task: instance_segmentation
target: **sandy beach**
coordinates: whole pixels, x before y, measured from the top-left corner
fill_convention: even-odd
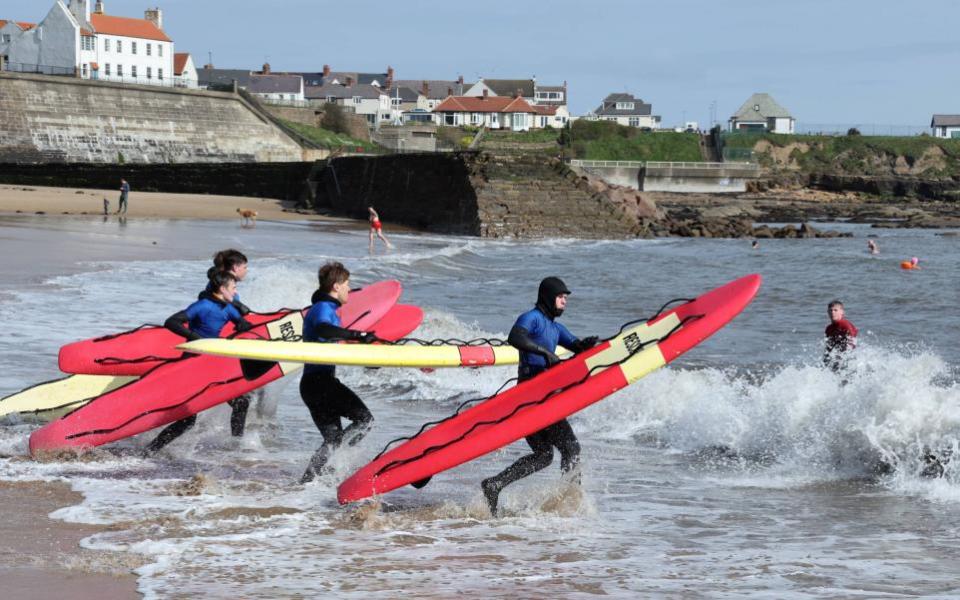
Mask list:
[[[317,221],[327,219],[312,212],[297,212],[292,202],[275,199],[193,194],[179,194],[148,192],[139,192],[133,189],[129,195],[127,216],[132,217],[165,218],[177,219],[190,218],[216,220],[239,220],[237,209],[249,209],[257,211],[259,220]],[[109,199],[111,213],[118,208],[119,190],[107,190],[8,185],[0,185],[0,214],[93,215],[103,215],[103,198]]]
[[[0,505],[7,507],[17,506],[17,511],[5,510],[0,521],[0,597],[20,600],[50,598],[99,599],[137,598],[136,577],[131,571],[137,566],[130,555],[87,550],[79,546],[80,540],[102,529],[97,527],[54,520],[47,515],[62,507],[78,504],[83,497],[64,483],[26,482],[0,483]]]

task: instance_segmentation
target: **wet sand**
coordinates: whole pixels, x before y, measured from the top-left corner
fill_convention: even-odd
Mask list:
[[[312,212],[296,212],[293,203],[274,199],[194,194],[179,194],[148,192],[139,192],[134,189],[129,195],[127,216],[132,217],[173,218],[189,218],[213,220],[240,220],[237,209],[249,209],[257,211],[258,219],[299,221],[312,220],[317,221],[326,219]],[[109,199],[111,212],[116,211],[119,203],[119,190],[106,190],[8,185],[0,185],[0,213],[62,215],[103,215],[103,198]]]
[[[32,599],[69,598],[80,600],[138,598],[136,577],[131,571],[139,565],[130,555],[81,549],[79,544],[82,539],[99,531],[97,527],[54,520],[47,516],[54,510],[79,503],[83,498],[63,483],[27,482],[1,482],[0,487],[0,506],[6,507],[0,519],[0,598]]]

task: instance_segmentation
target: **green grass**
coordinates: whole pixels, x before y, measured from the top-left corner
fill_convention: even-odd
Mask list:
[[[561,130],[549,128],[543,129],[534,129],[526,131],[515,132],[511,131],[493,131],[486,134],[486,139],[497,142],[524,143],[534,143],[539,144],[552,142],[556,142]]]
[[[960,140],[935,138],[927,136],[828,136],[772,134],[724,134],[725,148],[754,148],[759,141],[764,140],[777,147],[785,147],[791,144],[807,144],[810,151],[804,152],[797,150],[791,153],[791,161],[802,170],[810,172],[819,171],[837,171],[857,175],[869,175],[888,174],[892,163],[902,156],[910,167],[933,147],[937,145],[943,152],[944,169],[929,168],[923,175],[941,177],[960,175]],[[768,153],[757,152],[757,160],[762,164],[772,162]]]
[[[667,131],[642,131],[638,128],[622,126],[613,122],[577,120],[571,125],[571,147],[576,158],[590,160],[659,161],[672,161],[699,162],[703,160],[700,151],[698,134]]]
[[[379,152],[383,150],[379,147],[371,142],[356,139],[342,134],[338,134],[328,130],[291,121],[282,120],[284,124],[309,140],[325,148],[334,149],[342,147],[349,151],[354,151],[358,148],[362,148],[362,152]]]

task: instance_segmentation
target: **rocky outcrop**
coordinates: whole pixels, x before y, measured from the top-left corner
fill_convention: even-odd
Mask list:
[[[917,198],[921,199],[955,201],[960,200],[960,180],[952,179],[928,179],[908,176],[898,177],[882,177],[839,175],[823,173],[815,173],[810,175],[806,185],[812,188],[836,192],[851,191],[874,195]]]

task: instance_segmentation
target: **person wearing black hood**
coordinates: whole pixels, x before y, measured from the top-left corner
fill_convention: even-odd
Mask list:
[[[351,445],[357,443],[368,431],[373,421],[373,415],[358,396],[335,376],[334,365],[308,364],[304,366],[300,386],[300,395],[323,438],[323,443],[312,456],[300,483],[308,483],[322,473],[332,452],[345,441]],[[304,319],[302,338],[304,342],[326,342],[340,340],[351,340],[366,343],[376,341],[376,336],[371,333],[343,328],[337,310],[348,301],[350,290],[350,272],[340,262],[328,262],[320,268],[318,274],[319,286],[312,298],[313,304]],[[344,417],[352,423],[345,428],[341,425]]]
[[[520,361],[518,371],[518,384],[531,379],[560,362],[554,351],[558,345],[574,352],[581,352],[596,345],[598,338],[594,336],[578,339],[556,320],[564,311],[570,291],[562,280],[557,277],[547,277],[540,282],[536,306],[519,317],[509,333],[508,342],[520,351]],[[500,491],[508,485],[549,466],[553,459],[553,448],[557,448],[561,457],[561,469],[564,474],[572,471],[579,463],[580,448],[579,443],[568,421],[564,419],[525,438],[533,453],[520,458],[501,473],[482,482],[481,486],[492,515],[496,517]]]

